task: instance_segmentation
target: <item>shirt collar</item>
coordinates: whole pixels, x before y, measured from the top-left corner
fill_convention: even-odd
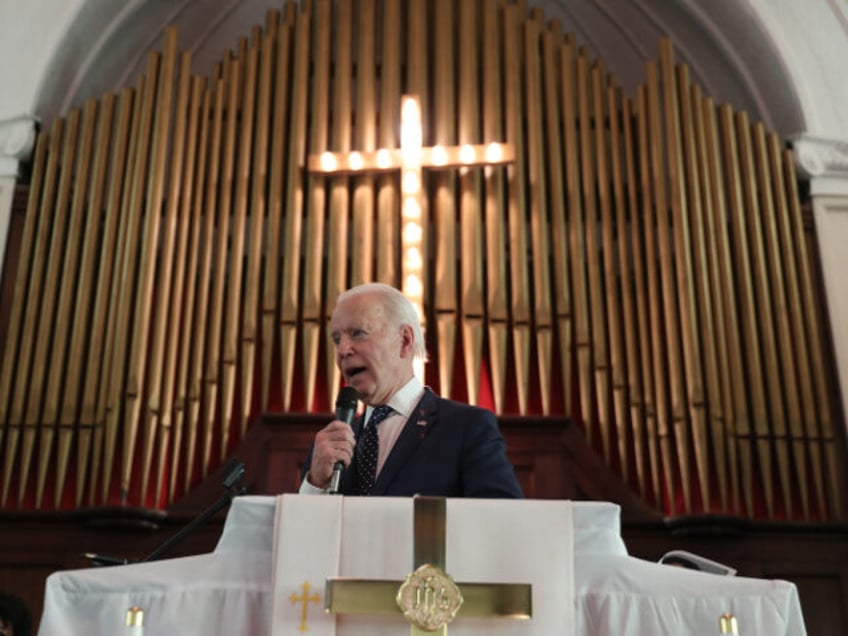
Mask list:
[[[386,403],[397,413],[408,419],[416,406],[420,401],[424,393],[424,386],[421,380],[417,376],[413,375],[413,377],[402,387],[390,397]],[[374,408],[373,406],[367,404],[363,421],[368,421]]]

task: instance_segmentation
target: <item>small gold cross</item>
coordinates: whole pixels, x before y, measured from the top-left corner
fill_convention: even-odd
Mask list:
[[[308,628],[306,623],[308,606],[310,602],[316,603],[320,602],[320,596],[316,593],[310,596],[309,593],[311,586],[309,582],[304,582],[302,586],[303,592],[300,596],[294,593],[290,596],[290,600],[293,604],[302,603],[301,614],[301,623],[298,629],[301,633],[308,631]]]

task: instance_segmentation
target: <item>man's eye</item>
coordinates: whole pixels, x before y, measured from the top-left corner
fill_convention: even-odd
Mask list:
[[[355,338],[361,338],[365,336],[366,334],[365,330],[361,329],[356,329],[352,331],[352,336]]]

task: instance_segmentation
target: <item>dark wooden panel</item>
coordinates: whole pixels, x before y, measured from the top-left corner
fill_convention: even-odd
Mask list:
[[[44,587],[47,577],[54,571],[91,567],[91,562],[83,556],[87,552],[94,552],[132,561],[141,560],[182,528],[191,518],[184,515],[170,515],[140,510],[100,509],[62,513],[20,513],[0,512],[0,589],[15,593],[27,602],[37,622],[42,610]],[[167,555],[175,557],[210,552],[217,542],[225,516],[223,512],[208,525],[197,529]]]

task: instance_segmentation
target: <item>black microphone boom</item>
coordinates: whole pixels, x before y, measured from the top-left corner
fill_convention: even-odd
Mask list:
[[[159,559],[187,536],[190,532],[210,519],[221,510],[231,503],[232,499],[243,494],[246,489],[243,483],[245,468],[243,462],[233,458],[223,469],[223,482],[226,492],[221,498],[164,543],[144,558],[141,562],[147,562]]]
[[[160,558],[188,535],[193,530],[210,519],[218,512],[231,503],[232,499],[243,494],[247,488],[242,484],[246,466],[239,460],[233,459],[222,469],[222,484],[227,492],[218,501],[205,510],[169,539],[140,561],[143,562],[153,561]],[[123,565],[131,562],[127,559],[89,552],[82,555],[97,566]]]
[[[357,402],[357,395],[356,390],[352,387],[346,386],[341,389],[337,397],[335,408],[335,413],[336,419],[343,421],[350,425],[354,418]],[[342,462],[338,461],[334,466],[328,490],[329,494],[337,494],[338,492],[340,478],[344,467]]]

